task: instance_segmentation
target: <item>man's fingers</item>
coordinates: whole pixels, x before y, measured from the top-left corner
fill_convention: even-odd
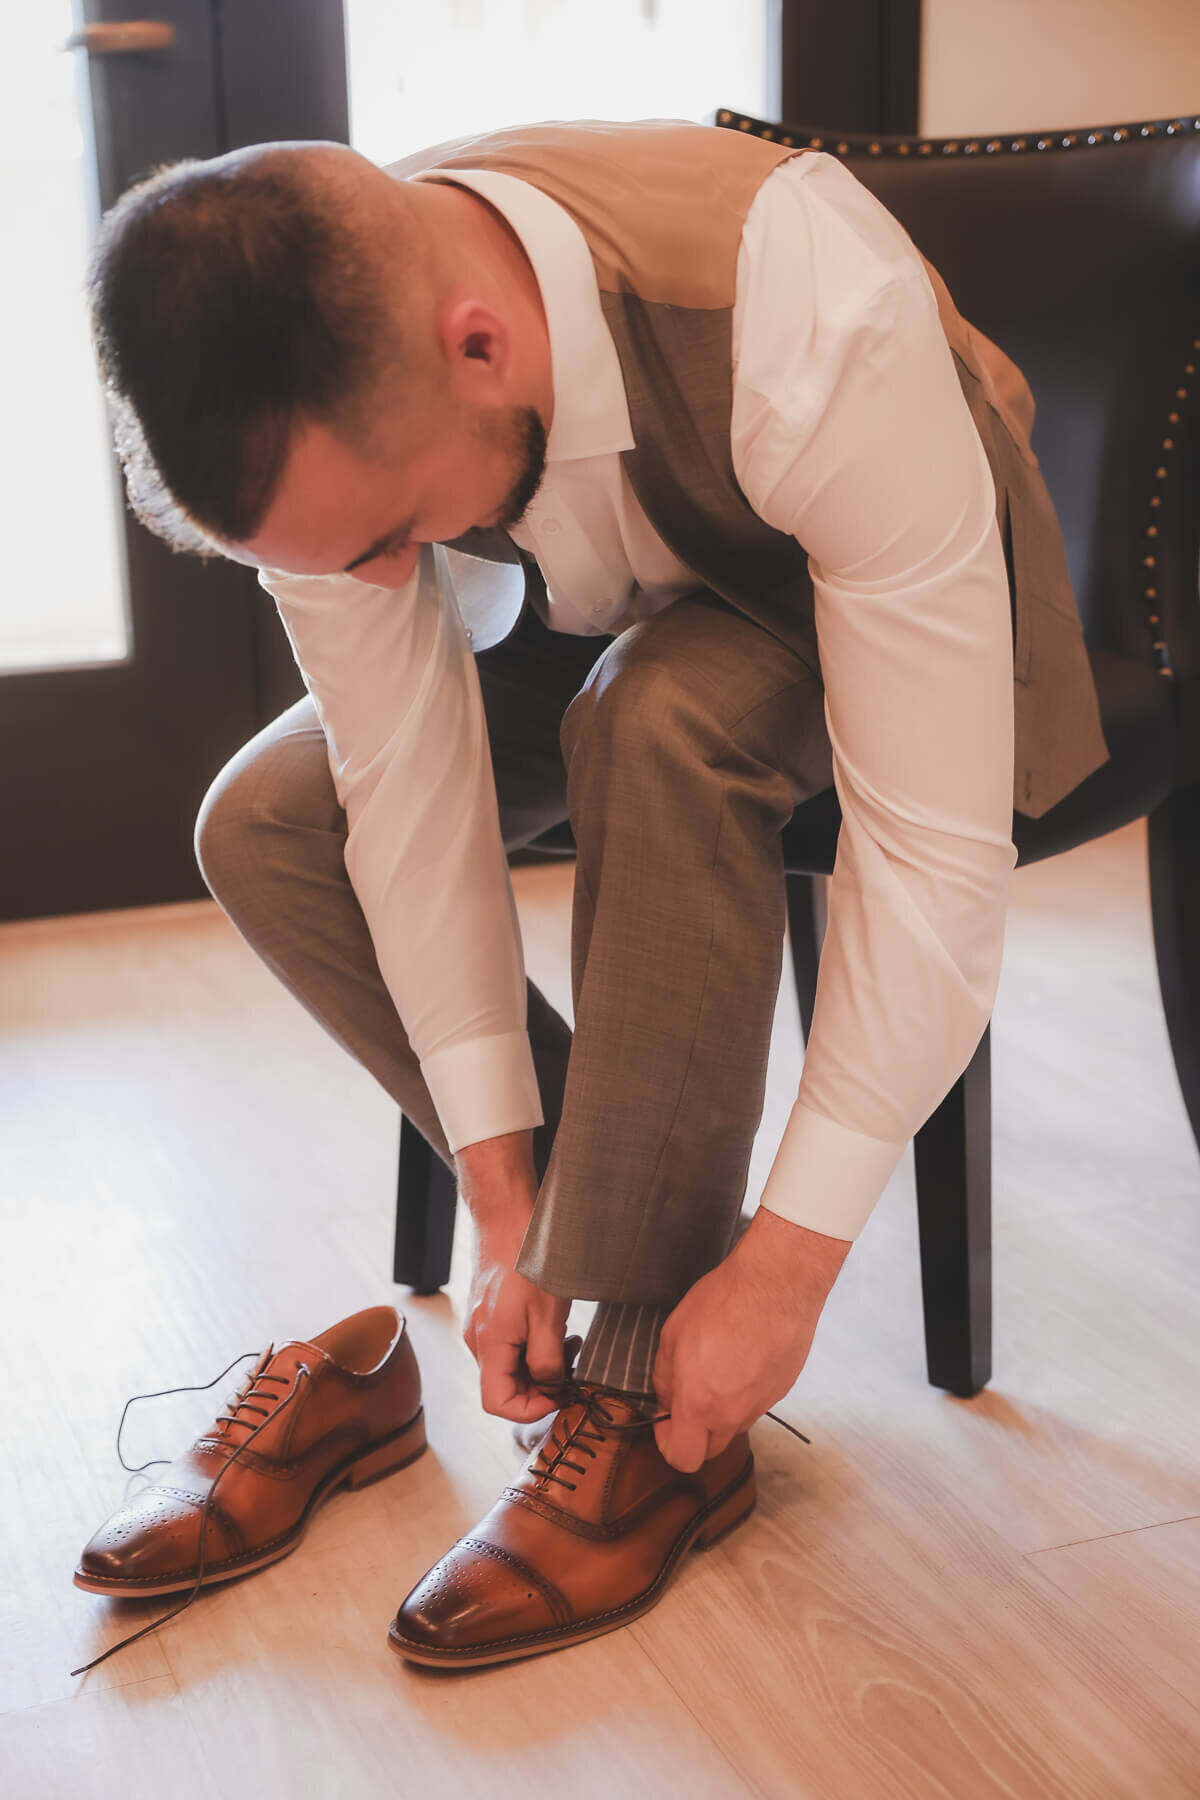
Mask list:
[[[670,1345],[661,1341],[652,1372],[652,1380],[655,1393],[661,1405],[665,1408],[670,1407],[673,1384],[673,1361]]]
[[[539,1310],[530,1314],[527,1342],[525,1346],[525,1362],[529,1377],[536,1383],[555,1383],[562,1380],[564,1371],[563,1319],[559,1317],[547,1317]]]
[[[702,1424],[682,1418],[671,1418],[656,1425],[654,1429],[659,1450],[671,1465],[682,1472],[692,1473],[698,1470],[709,1454],[709,1434]]]
[[[501,1319],[493,1319],[491,1332],[479,1332],[477,1357],[481,1374],[481,1402],[485,1411],[521,1423],[543,1418],[555,1403],[538,1391],[539,1385],[553,1386],[562,1380],[564,1372],[564,1331],[570,1303],[556,1299],[551,1302],[513,1310],[508,1317],[506,1330]]]
[[[522,1394],[516,1395],[505,1405],[484,1409],[515,1423],[533,1423],[556,1411],[558,1402],[533,1388]]]
[[[508,1417],[507,1407],[517,1391],[509,1371],[500,1366],[495,1356],[485,1354],[479,1361],[481,1405],[486,1413]]]
[[[553,1410],[556,1403],[528,1385],[528,1376],[523,1364],[520,1345],[503,1345],[497,1348],[485,1349],[480,1362],[480,1387],[481,1403],[485,1412],[520,1423],[537,1420]]]

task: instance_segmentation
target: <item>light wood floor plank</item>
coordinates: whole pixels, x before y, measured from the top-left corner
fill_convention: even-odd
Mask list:
[[[1200,1612],[1200,1516],[1148,1529],[1065,1546],[1031,1556],[1030,1565],[1076,1602],[1103,1634],[1119,1620],[1123,1650],[1136,1657],[1200,1711],[1200,1658],[1197,1653]]]
[[[0,1718],[0,1746],[4,1792],[15,1800],[129,1800],[130,1793],[171,1793],[192,1800],[224,1800],[219,1736],[206,1744],[171,1677],[158,1676],[118,1688],[100,1688],[72,1699],[32,1706]],[[260,1786],[259,1793],[271,1793],[269,1786]]]

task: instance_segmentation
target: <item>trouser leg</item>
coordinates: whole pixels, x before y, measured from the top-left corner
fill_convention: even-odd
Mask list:
[[[323,735],[312,702],[304,698],[242,748],[213,784],[200,812],[196,833],[197,856],[210,889],[250,946],[330,1034],[372,1073],[450,1167],[453,1161],[417,1060],[379,970],[370,933],[344,867],[347,820],[335,794]],[[508,642],[478,657],[504,843],[513,851],[567,816],[566,781],[559,742],[561,716],[607,641],[550,633],[531,610]],[[558,1117],[570,1045],[569,1027],[531,983],[527,1019],[546,1123],[533,1136],[539,1176],[545,1169]]]
[[[762,1103],[784,936],[785,902],[780,834],[797,802],[831,785],[832,771],[820,680],[792,651],[709,595],[689,596],[618,637],[600,659],[562,725],[570,815],[578,846],[572,936],[575,1031],[560,1123],[518,1269],[552,1293],[602,1300],[578,1370],[583,1377],[648,1392],[658,1325],[688,1287],[726,1255],[738,1215]]]

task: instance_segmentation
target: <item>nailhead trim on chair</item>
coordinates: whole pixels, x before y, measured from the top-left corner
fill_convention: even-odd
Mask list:
[[[1159,536],[1158,511],[1162,504],[1162,494],[1155,493],[1149,500],[1152,518],[1144,533],[1151,542],[1149,551],[1143,559],[1143,568],[1149,572],[1150,584],[1143,589],[1146,600],[1153,606],[1158,599],[1155,571],[1157,567],[1154,541]],[[1179,403],[1188,401],[1190,389],[1186,384],[1196,373],[1196,361],[1190,360],[1184,366],[1184,382],[1175,389],[1173,406],[1167,417],[1168,435],[1162,440],[1162,452],[1168,456],[1176,449],[1174,430],[1181,422]],[[1148,610],[1147,623],[1152,635],[1152,648],[1156,655],[1159,673],[1174,680],[1174,670],[1171,664],[1169,647],[1163,635],[1160,614]],[[1165,463],[1156,467],[1155,480],[1164,483],[1169,477],[1169,467]],[[1195,339],[1190,354],[1194,357],[1200,350],[1200,339]]]
[[[716,125],[748,132],[790,148],[805,148],[847,158],[857,155],[909,157],[914,154],[924,157],[1025,152],[1033,142],[1037,152],[1093,147],[1200,131],[1200,116],[1042,134],[1033,139],[1027,136],[956,139],[925,139],[917,137],[807,136],[724,108],[715,113]],[[1160,615],[1150,609],[1157,601],[1155,541],[1159,534],[1157,515],[1162,503],[1162,493],[1155,493],[1149,501],[1152,517],[1144,532],[1151,545],[1142,559],[1143,582],[1148,572],[1151,584],[1143,588],[1147,606],[1146,621],[1159,674],[1173,681],[1175,675]],[[1181,415],[1177,405],[1168,413],[1168,434],[1162,442],[1162,452],[1169,457],[1176,447],[1170,429],[1180,423]],[[1154,481],[1165,484],[1170,474],[1167,463],[1157,466]],[[1186,381],[1175,389],[1175,403],[1189,399]],[[1183,370],[1188,381],[1196,374],[1196,362],[1189,359]],[[1193,342],[1191,356],[1200,351],[1200,337]]]
[[[856,154],[908,156],[915,153],[924,156],[1008,152],[1017,153],[1027,150],[1032,142],[1038,152],[1121,143],[1136,137],[1150,138],[1162,133],[1169,136],[1191,131],[1200,132],[1200,116],[1119,126],[1092,127],[1086,131],[1051,132],[1032,139],[1028,136],[980,138],[967,140],[911,137],[871,137],[860,135],[837,138],[817,135],[809,137],[731,110],[720,109],[715,116],[718,126],[740,129],[786,146],[822,150],[842,156]]]

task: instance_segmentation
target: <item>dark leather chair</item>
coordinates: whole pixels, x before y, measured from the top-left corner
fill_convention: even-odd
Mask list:
[[[1040,861],[1146,816],[1154,939],[1168,1032],[1188,1116],[1200,1143],[1200,429],[1200,117],[972,139],[875,138],[812,132],[721,110],[714,124],[837,155],[881,198],[944,277],[961,312],[1012,356],[1029,380],[1039,408],[1033,442],[1060,516],[1112,759],[1042,818],[1013,817],[1019,865]],[[915,1157],[928,1375],[933,1384],[967,1397],[985,1385],[991,1370],[990,1028],[962,1077],[915,1137]],[[428,1291],[448,1274],[455,1201],[454,1179],[407,1121],[403,1131],[394,1279]],[[803,1030],[810,1029],[819,953],[820,907],[812,877],[831,873],[841,820],[832,788],[797,809],[783,836],[791,943]],[[571,850],[565,826],[539,842],[546,851]]]

